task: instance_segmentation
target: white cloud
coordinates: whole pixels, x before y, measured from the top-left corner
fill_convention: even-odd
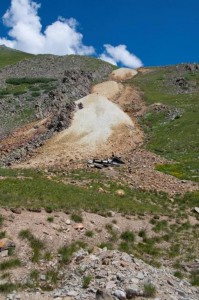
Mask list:
[[[77,29],[78,23],[74,18],[66,19],[60,17],[54,22],[42,30],[42,25],[41,20],[38,14],[38,10],[41,5],[31,0],[11,0],[11,5],[4,15],[3,18],[4,25],[10,28],[8,34],[9,38],[0,37],[0,44],[3,44],[11,48],[13,48],[30,53],[37,54],[51,54],[62,55],[69,54],[90,55],[95,54],[95,50],[93,46],[87,46],[83,44],[83,36]],[[141,60],[133,54],[128,51],[126,45],[119,45],[115,47],[106,43],[104,52],[98,57],[101,59],[115,65],[118,63],[128,67],[135,68],[142,66]]]
[[[99,58],[102,60],[114,65],[117,65],[116,61],[112,58],[103,53],[104,54],[101,54]]]
[[[123,65],[127,67],[134,68],[138,68],[142,66],[143,64],[141,60],[136,56],[128,51],[126,45],[119,45],[115,47],[109,44],[105,44],[104,47],[105,47],[105,51],[104,53],[100,55],[100,59],[104,60],[113,64],[117,65],[117,63],[121,63]]]
[[[4,15],[3,18],[4,23],[7,27],[11,27],[11,29],[8,33],[10,39],[4,38],[0,38],[0,43],[12,48],[35,54],[44,53],[48,53],[60,55],[70,54],[92,55],[95,51],[93,47],[84,45],[82,39],[83,39],[83,35],[77,31],[77,22],[74,18],[68,19],[60,18],[52,24],[47,26],[43,33],[42,30],[42,26],[40,18],[38,15],[38,10],[41,5],[29,0],[11,0],[11,6]]]

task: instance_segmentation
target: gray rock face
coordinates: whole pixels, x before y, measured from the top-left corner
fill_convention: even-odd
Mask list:
[[[38,130],[36,134],[29,139],[25,138],[24,140],[10,147],[5,148],[4,144],[0,149],[0,156],[1,166],[10,165],[14,162],[20,161],[28,156],[32,156],[37,148],[41,146],[55,133],[69,127],[75,107],[74,101],[83,97],[89,93],[91,85],[93,81],[102,81],[114,69],[111,65],[93,58],[89,58],[78,56],[72,56],[58,57],[51,55],[26,59],[16,64],[1,69],[0,76],[0,141],[4,139],[8,136],[15,130],[25,124],[48,117],[48,121],[45,128]],[[56,80],[48,82],[48,84],[36,84],[29,86],[29,88],[21,93],[13,94],[11,87],[6,84],[6,79],[11,78],[26,78],[42,78]]]

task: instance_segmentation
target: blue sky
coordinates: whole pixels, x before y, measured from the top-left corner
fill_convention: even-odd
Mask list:
[[[64,26],[59,27],[64,24],[74,29],[69,36],[63,34],[62,40],[66,39],[65,43],[67,44],[68,40],[73,39],[73,32],[78,44],[72,44],[66,52],[74,51],[74,53],[87,54],[108,58],[118,64],[128,65],[130,59],[134,59],[139,58],[133,63],[138,65],[140,59],[145,66],[165,65],[186,62],[199,62],[199,0],[109,0],[35,0],[35,2],[40,3],[41,7],[36,9],[35,16],[40,18],[41,31],[37,41],[37,36],[35,39],[38,43],[37,48],[34,44],[34,38],[27,36],[27,40],[20,40],[20,35],[18,29],[17,24],[12,25],[14,28],[14,37],[7,35],[10,28],[6,27],[1,20],[0,27],[0,43],[6,40],[10,41],[17,40],[11,46],[25,51],[32,49],[36,51],[45,52],[60,51],[57,49],[53,49],[53,44],[57,43],[57,48],[63,48],[60,54],[64,54],[64,45],[57,41],[55,35],[58,36],[60,31],[64,30]],[[11,0],[0,0],[0,14],[2,18],[11,4]],[[55,23],[60,16],[66,19],[74,18],[78,23],[71,25],[72,19],[70,22],[61,20],[59,24]],[[50,29],[48,36],[41,36],[50,24],[55,24]],[[31,0],[12,0],[13,2],[24,3],[31,3]],[[17,20],[13,18],[13,22],[24,18],[22,14]],[[120,45],[126,46],[122,48],[116,48]],[[12,17],[9,14],[7,21]],[[35,24],[39,21],[34,18]],[[84,36],[80,38],[80,33]],[[108,45],[106,48],[102,45]],[[134,54],[136,57],[130,56]],[[127,59],[123,56],[127,55]],[[34,34],[29,34],[34,37]]]

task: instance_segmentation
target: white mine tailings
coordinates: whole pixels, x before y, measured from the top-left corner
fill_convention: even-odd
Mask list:
[[[118,154],[122,154],[127,148],[132,146],[136,140],[136,132],[135,125],[131,118],[116,104],[108,100],[122,95],[123,85],[114,81],[108,81],[97,85],[92,88],[92,93],[76,102],[76,109],[71,126],[49,140],[44,146],[40,148],[39,153],[26,164],[23,164],[24,167],[38,167],[61,164],[67,164],[67,161],[74,158],[78,160],[91,158],[97,155],[105,155],[110,156],[112,152],[117,151]],[[123,78],[137,74],[137,71],[126,69],[120,69],[113,72],[111,76]]]
[[[122,81],[130,79],[136,75],[137,75],[138,71],[136,70],[125,68],[121,68],[119,69],[118,69],[112,72],[110,76],[111,79],[117,81]]]

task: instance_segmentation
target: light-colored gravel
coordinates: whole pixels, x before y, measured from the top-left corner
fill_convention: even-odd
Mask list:
[[[130,79],[136,75],[137,75],[138,71],[136,70],[131,69],[127,68],[122,68],[115,70],[111,73],[110,78],[113,80],[118,81],[122,81]]]

